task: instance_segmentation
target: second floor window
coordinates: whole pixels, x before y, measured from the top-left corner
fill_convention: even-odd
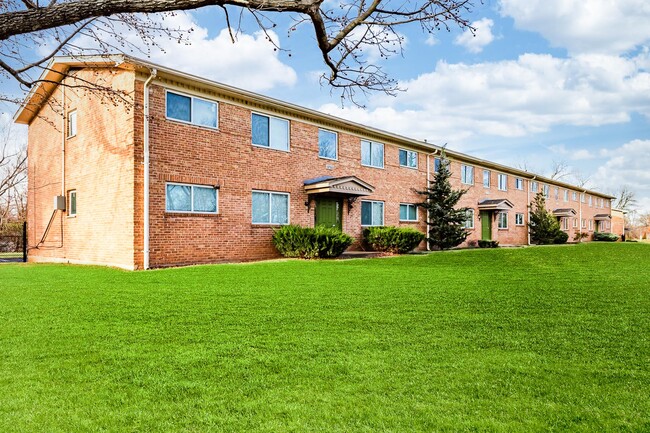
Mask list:
[[[379,143],[363,140],[361,142],[361,164],[367,166],[379,168],[384,168],[384,145],[381,143]]]
[[[530,188],[531,192],[537,193],[538,191],[538,183],[536,181],[532,181],[530,184]]]
[[[273,149],[287,151],[289,150],[289,120],[253,113],[252,116],[252,144],[256,146],[267,147]]]
[[[166,93],[166,116],[167,118],[206,127],[217,128],[218,124],[218,103],[193,96],[184,95],[168,91]]]
[[[487,188],[491,187],[490,186],[490,176],[491,174],[489,170],[483,170],[483,186]]]
[[[323,158],[336,160],[338,157],[337,153],[338,147],[338,135],[334,132],[329,131],[327,130],[319,129],[319,157]]]
[[[567,202],[569,201],[569,192],[568,190],[564,190],[564,201]]]
[[[76,110],[72,111],[68,114],[68,137],[73,137],[77,135],[77,111]]]
[[[549,185],[543,185],[543,193],[546,198],[549,198],[550,194],[550,189]]]
[[[418,168],[418,156],[417,152],[401,149],[399,151],[399,162],[400,166],[411,168]]]
[[[523,183],[524,185],[523,179],[519,178],[516,178],[515,181],[515,188],[518,190],[523,190]]]
[[[474,167],[472,166],[465,165],[461,165],[461,182],[464,184],[474,185]]]
[[[507,189],[507,175],[505,174],[499,174],[498,177],[498,189],[504,191],[508,190]]]

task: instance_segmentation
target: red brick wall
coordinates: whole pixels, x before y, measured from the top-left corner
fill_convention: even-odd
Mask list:
[[[58,212],[44,243],[39,243],[53,211],[53,197],[61,194],[61,144],[63,127],[60,112],[61,86],[29,126],[28,139],[29,164],[28,171],[28,193],[29,261],[55,261],[79,263],[96,263],[133,268],[133,151],[133,109],[129,109],[122,103],[114,103],[69,86],[65,90],[65,111],[77,110],[78,131],[76,137],[65,138],[65,194],[70,190],[77,190],[77,217],[70,217],[67,212]],[[115,89],[133,93],[134,74],[129,72],[103,69],[99,70],[84,69],[75,73],[82,79],[112,84]]]

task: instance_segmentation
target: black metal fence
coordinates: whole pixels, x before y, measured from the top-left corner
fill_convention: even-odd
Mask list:
[[[26,221],[22,226],[22,233],[20,234],[0,235],[0,253],[22,253],[24,262],[27,258],[27,238]]]

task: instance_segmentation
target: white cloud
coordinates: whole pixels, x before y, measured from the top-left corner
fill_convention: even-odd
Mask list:
[[[434,71],[400,84],[408,90],[393,98],[377,94],[370,102],[370,110],[345,109],[332,105],[321,107],[324,111],[416,138],[429,138],[436,141],[462,140],[481,135],[518,137],[546,131],[557,125],[594,126],[628,122],[633,112],[650,117],[650,73],[637,71],[635,60],[603,55],[582,55],[575,58],[562,59],[540,54],[525,54],[514,60],[473,64],[439,62]]]
[[[478,53],[482,51],[484,47],[491,43],[494,39],[494,35],[492,33],[492,28],[494,24],[493,20],[484,17],[483,19],[476,21],[470,25],[476,29],[474,35],[471,31],[466,30],[455,39],[455,44],[463,46],[469,51],[473,53]]]
[[[631,190],[635,192],[638,207],[643,210],[650,211],[650,169],[650,140],[641,140],[637,139],[629,142],[616,149],[607,151],[609,158],[606,162],[597,169],[592,179],[593,183],[603,188],[608,188],[612,191],[623,186],[628,186]]]
[[[439,42],[435,37],[433,34],[430,34],[425,41],[425,44],[429,46],[434,46],[438,44]]]
[[[554,153],[570,160],[587,160],[596,158],[597,154],[587,149],[582,148],[580,149],[567,148],[564,144],[555,145],[549,146],[549,150]]]
[[[165,38],[159,38],[157,42],[163,50],[151,47],[150,61],[196,75],[255,91],[267,90],[277,86],[293,86],[297,80],[297,73],[279,59],[278,52],[261,31],[252,35],[239,34],[235,43],[232,43],[228,30],[224,29],[215,37],[210,37],[207,29],[198,25],[189,13],[180,13],[170,16],[152,16],[169,28],[194,29],[188,36],[189,45]],[[74,42],[79,46],[96,46],[96,42],[82,36]],[[138,36],[131,33],[126,37],[132,44],[146,49]],[[279,40],[276,34],[269,30],[269,35],[279,46]],[[134,51],[133,55],[137,57],[139,53]]]
[[[650,2],[644,0],[500,0],[500,9],[502,16],[513,17],[516,28],[537,32],[555,46],[567,48],[571,53],[597,53],[620,54],[650,41]]]

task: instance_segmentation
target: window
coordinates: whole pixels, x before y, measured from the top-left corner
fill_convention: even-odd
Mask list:
[[[464,184],[474,185],[474,167],[472,166],[465,165],[461,165],[461,182]]]
[[[609,208],[610,204],[609,200],[605,200],[605,207],[608,208]]]
[[[573,218],[573,225],[572,223],[573,228],[577,228],[578,226],[578,220],[577,218]]]
[[[166,116],[167,118],[206,127],[217,128],[218,122],[218,103],[192,96],[188,96],[168,91],[166,93]]]
[[[413,204],[400,204],[400,221],[417,221],[417,206]]]
[[[418,164],[418,153],[414,151],[405,150],[400,148],[399,153],[399,162],[400,166],[412,168],[416,168],[417,170]]]
[[[337,153],[338,149],[338,137],[337,133],[321,129],[319,129],[319,134],[318,138],[319,142],[319,157],[323,158],[336,160],[338,157]]]
[[[582,225],[581,223],[582,228],[586,228],[587,227],[586,220],[587,219],[582,219]]]
[[[593,203],[593,198],[590,194],[588,197],[588,204],[591,208]]]
[[[361,226],[383,226],[384,222],[384,203],[379,201],[361,201]]]
[[[498,189],[504,191],[508,190],[507,189],[507,175],[505,174],[499,174],[498,177]]]
[[[217,213],[217,198],[218,192],[217,188],[210,186],[203,186],[186,184],[166,183],[166,211],[171,212],[208,213]]]
[[[483,170],[483,186],[487,188],[491,187],[490,186],[490,178],[491,172],[488,170]]]
[[[531,192],[537,193],[538,191],[538,183],[536,181],[532,181],[530,184],[530,188]]]
[[[515,224],[518,226],[523,226],[524,224],[524,214],[520,213],[516,213],[515,216]]]
[[[269,224],[284,225],[289,223],[289,194],[285,193],[268,192],[264,191],[253,191],[252,196],[252,224]]]
[[[569,190],[566,190],[565,188],[564,193],[564,201],[567,202],[569,201]]]
[[[507,229],[508,227],[508,221],[507,216],[509,215],[505,212],[500,212],[498,215],[498,228],[501,229]]]
[[[362,140],[361,143],[361,164],[367,166],[379,168],[384,168],[384,145],[380,143]]]
[[[564,230],[568,230],[569,228],[569,219],[567,218],[562,218],[562,225]]]
[[[524,185],[523,179],[519,178],[516,178],[515,181],[515,188],[518,190],[523,190],[523,183]]]
[[[577,192],[573,191],[572,194],[572,199],[573,201],[577,201]]]
[[[435,158],[434,161],[434,173],[438,173],[440,168],[441,163],[441,159],[439,158]]]
[[[593,231],[593,220],[589,220],[589,231]]]
[[[464,225],[465,229],[474,229],[474,222],[475,216],[474,209],[468,209],[466,212],[466,219]]]
[[[77,215],[77,194],[76,190],[70,190],[68,193],[68,217],[72,217]]]
[[[78,111],[74,110],[68,113],[68,138],[73,137],[77,135],[77,112]]]
[[[554,196],[555,200],[558,200],[559,198],[559,189],[560,188],[556,187],[554,189]]]
[[[543,193],[546,198],[549,198],[550,194],[550,189],[549,185],[546,185],[546,184],[542,186],[543,190]]]
[[[252,114],[252,144],[255,146],[267,147],[273,149],[287,151],[289,150],[289,120],[253,113]]]
[[[582,193],[580,195],[580,201],[583,203],[585,203],[585,195],[586,194]]]

